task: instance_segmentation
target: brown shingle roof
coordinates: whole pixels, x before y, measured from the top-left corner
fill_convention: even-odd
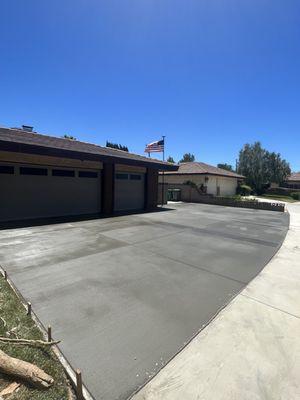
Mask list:
[[[179,164],[179,168],[177,171],[173,172],[165,172],[168,174],[200,174],[215,175],[228,177],[243,178],[245,177],[236,173],[226,170],[201,162],[189,162],[185,163],[181,163]]]
[[[288,183],[290,181],[300,181],[300,172],[294,172],[296,173],[292,173],[287,179]]]
[[[127,164],[131,162],[145,164],[150,164],[154,167],[165,170],[169,170],[173,171],[178,168],[172,164],[158,160],[112,148],[99,146],[99,145],[73,140],[46,135],[33,132],[28,132],[21,129],[11,128],[0,128],[0,151],[4,146],[6,144],[14,144],[46,149],[54,149],[62,151],[88,154],[96,156],[114,158],[118,163],[126,162]]]

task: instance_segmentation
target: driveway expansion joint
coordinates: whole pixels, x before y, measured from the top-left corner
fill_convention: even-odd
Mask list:
[[[280,308],[274,306],[270,304],[260,300],[256,298],[241,292],[240,295],[251,300],[259,303],[267,307],[269,307],[273,309],[286,314],[290,316],[295,318],[300,319],[300,315],[298,316],[294,314]]]
[[[176,259],[168,256],[148,249],[144,249],[145,251],[177,263],[179,262],[184,265],[190,268],[191,268],[211,274],[231,281],[235,282],[244,286],[248,282],[244,282],[227,276],[208,269],[208,267],[198,266],[196,266],[192,264],[187,263],[181,260],[179,261]],[[131,246],[137,247],[138,242],[137,244],[131,244]]]

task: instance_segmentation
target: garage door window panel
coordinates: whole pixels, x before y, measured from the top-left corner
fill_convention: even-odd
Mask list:
[[[20,167],[20,175],[30,175],[43,176],[47,176],[48,174],[48,170],[45,168],[40,168],[24,167]]]
[[[80,179],[81,178],[98,178],[98,173],[93,171],[79,171],[78,175]]]
[[[75,177],[75,171],[73,170],[65,170],[57,169],[53,169],[52,172],[52,176],[63,177]]]
[[[136,180],[140,181],[142,178],[142,176],[137,174],[130,174],[130,180]]]
[[[116,179],[119,180],[128,180],[129,176],[129,174],[119,173],[116,174]]]
[[[3,165],[5,166],[0,166],[0,174],[14,174],[14,167],[12,166],[7,166]]]

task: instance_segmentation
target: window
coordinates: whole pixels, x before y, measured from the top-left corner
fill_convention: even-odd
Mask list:
[[[14,174],[14,167],[12,166],[6,166],[2,165],[4,166],[0,166],[0,174]]]
[[[65,177],[75,177],[75,171],[73,170],[67,170],[57,169],[53,169],[52,172],[52,176]]]
[[[98,177],[98,173],[97,172],[89,171],[79,171],[78,176],[81,178],[96,178]]]
[[[32,175],[47,176],[48,174],[48,172],[46,168],[42,168],[24,167],[20,167],[20,174],[23,175]]]
[[[122,173],[117,173],[116,175],[116,179],[121,180],[128,180],[128,174]]]
[[[130,177],[131,180],[141,180],[142,179],[141,175],[135,174],[131,174]]]

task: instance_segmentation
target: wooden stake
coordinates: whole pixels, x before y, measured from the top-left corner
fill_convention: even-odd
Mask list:
[[[82,381],[82,375],[80,370],[78,368],[76,371],[76,393],[78,400],[84,400],[83,394]]]
[[[52,330],[50,325],[49,324],[47,332],[48,334],[48,342],[51,342],[52,340]]]
[[[7,271],[4,271],[4,279],[7,280]]]
[[[31,316],[32,306],[31,308],[31,304],[29,301],[27,304],[27,315],[30,316]]]

